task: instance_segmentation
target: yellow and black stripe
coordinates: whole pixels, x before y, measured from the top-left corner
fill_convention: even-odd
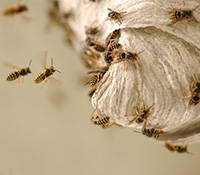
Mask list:
[[[99,72],[101,73],[96,73],[98,74],[91,76],[93,77],[89,80],[90,81],[85,84],[86,85],[88,84],[92,87],[96,87],[103,77],[106,72]]]
[[[18,79],[20,75],[18,71],[15,71],[7,75],[8,76],[4,79],[7,81],[12,81]]]
[[[99,44],[95,44],[93,48],[97,51],[100,52],[104,52],[105,51],[105,47]]]
[[[109,118],[111,117],[103,117],[103,118],[97,121],[94,121],[94,124],[98,125],[102,125],[102,127],[104,127],[108,125],[109,125],[110,121],[109,123]]]
[[[45,80],[46,76],[45,78],[46,69],[44,70],[39,74],[35,77],[34,82],[35,83],[40,83]]]
[[[88,90],[88,97],[90,97],[91,98],[95,92],[96,90],[96,88],[92,88],[89,92]]]

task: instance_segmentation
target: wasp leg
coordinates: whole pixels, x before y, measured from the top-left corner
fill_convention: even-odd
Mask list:
[[[188,98],[192,96],[192,95],[191,91],[190,93],[183,93],[185,94],[189,94],[189,95],[181,97],[177,97],[180,99]]]
[[[138,116],[135,116],[135,118],[128,123],[130,125],[131,124],[138,119]],[[133,117],[134,117],[134,116],[130,116]]]
[[[109,19],[110,23],[111,21],[111,27],[112,25],[111,29],[112,29],[114,24],[113,23],[112,19]]]
[[[174,32],[176,25],[181,21],[179,20],[175,20],[173,21],[166,26],[170,26],[174,24],[173,30]]]
[[[175,25],[174,23],[173,32],[174,32],[177,24],[181,21],[179,20],[180,21],[176,21]]]
[[[127,71],[128,67],[128,61],[126,61],[126,66],[125,70]]]
[[[153,107],[149,113],[149,117],[151,115],[154,109]]]
[[[141,100],[140,107],[140,111],[142,111],[143,105],[143,100]],[[135,108],[135,110],[136,110],[136,109]]]
[[[137,115],[133,116],[123,116],[129,118],[135,118],[128,123],[129,125],[133,123],[133,122],[139,118],[137,117],[141,115],[140,114],[137,109],[138,108],[134,107],[135,110]]]
[[[134,64],[138,64],[139,68],[140,66],[140,64],[138,62],[132,61]]]
[[[122,63],[126,61],[127,60],[118,60],[120,61],[116,62],[117,63],[122,62],[117,66],[119,67]]]
[[[187,146],[186,144],[186,151],[187,149],[186,153],[193,155],[193,153],[189,152],[188,153]]]
[[[117,22],[117,20],[113,20],[120,26],[122,24],[119,18]]]
[[[49,79],[51,77],[46,78],[46,79],[43,84],[41,88],[42,90],[45,84]]]
[[[154,130],[156,130],[159,124],[160,123],[157,123]]]
[[[17,89],[21,81],[21,76],[18,81],[18,83],[16,87],[16,89]]]
[[[24,83],[24,77],[22,77],[22,83]]]
[[[183,10],[185,5],[185,1],[183,1],[182,10]]]
[[[146,128],[146,126],[147,120],[145,120],[143,125],[142,130],[145,128]]]
[[[133,123],[134,121],[138,119],[138,115],[134,115],[136,116],[125,116],[123,117],[130,118],[135,118],[128,123],[129,125]]]
[[[109,122],[108,127],[109,127],[113,125],[118,125],[114,122],[110,123]]]
[[[180,11],[180,9],[173,7],[174,6],[170,4],[171,8],[176,11]],[[171,12],[170,11],[170,13],[171,13]]]
[[[141,115],[140,114],[137,109],[136,107],[132,107],[134,108],[137,115]],[[142,109],[141,107],[140,110]]]
[[[187,28],[187,26],[184,19],[182,19],[183,23],[185,27],[186,30]]]
[[[156,134],[154,134],[154,136],[155,138],[157,138],[161,136],[162,136],[163,132],[162,129],[168,126],[166,125],[163,126],[163,127],[158,130]],[[157,122],[155,130],[157,129],[158,124]],[[156,136],[158,137],[155,137],[155,136],[158,135]]]
[[[193,16],[189,19],[187,19],[193,21],[198,22],[198,20]]]

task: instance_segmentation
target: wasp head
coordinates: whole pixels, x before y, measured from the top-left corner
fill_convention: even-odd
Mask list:
[[[32,73],[30,68],[28,66],[27,71],[27,73]]]

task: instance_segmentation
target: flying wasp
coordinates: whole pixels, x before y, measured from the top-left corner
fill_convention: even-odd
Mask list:
[[[184,153],[193,154],[189,152],[188,153],[187,146],[188,145],[183,146],[175,145],[174,147],[173,145],[169,143],[165,143],[165,146],[169,151],[174,152],[175,151],[179,153]]]
[[[147,106],[143,107],[143,100],[140,105],[139,112],[135,106],[134,108],[136,112],[136,115],[134,116],[123,116],[128,118],[132,118],[134,119],[130,121],[129,124],[133,124],[131,123],[135,122],[139,124],[145,122],[143,121],[147,121],[156,117],[148,117],[153,113],[151,112],[155,109],[151,107],[155,106],[154,105],[153,103],[150,107]]]
[[[20,68],[10,65],[7,64],[7,66],[11,68],[15,69],[17,70],[7,75],[7,78],[6,76],[5,81],[11,81],[15,80],[19,78],[18,83],[16,89],[17,89],[21,81],[22,78],[22,84],[24,80],[24,76],[28,75],[28,74],[32,73],[30,67],[32,60],[30,60],[29,65],[27,68]]]
[[[119,12],[115,11],[115,8],[113,11],[111,8],[107,8],[110,12],[108,14],[108,18],[106,19],[111,21],[111,25],[112,23],[113,25],[112,20],[118,24],[119,25],[123,24],[121,23],[122,15],[126,13],[125,11]]]
[[[43,87],[45,84],[54,73],[54,72],[58,71],[57,72],[61,73],[60,71],[55,69],[53,66],[53,60],[51,57],[51,67],[49,68],[47,68],[44,66],[44,70],[40,73],[37,75],[36,76],[34,80],[34,83],[41,83],[43,80],[44,82],[41,88],[43,88]],[[46,65],[46,57],[47,53],[45,56],[45,63],[44,65]]]
[[[171,12],[170,10],[170,16],[169,16],[172,21],[170,24],[167,25],[170,26],[174,24],[173,31],[174,31],[177,24],[181,21],[183,21],[183,23],[186,29],[187,29],[187,24],[186,26],[185,20],[186,20],[190,21],[189,20],[193,21],[198,22],[195,17],[194,18],[193,11],[196,10],[199,6],[199,4],[196,8],[192,9],[184,9],[185,3],[183,0],[183,5],[182,9],[180,8],[181,9],[177,8],[174,8],[171,4],[172,10]]]
[[[192,91],[188,93],[184,93],[186,94],[190,94],[189,95],[182,97],[179,98],[187,98],[191,97],[190,102],[189,100],[189,105],[193,106],[197,105],[200,101],[200,83],[196,82],[198,83],[194,83],[193,79],[192,82]]]
[[[18,0],[18,3],[17,4],[12,6],[5,9],[2,13],[4,16],[12,16],[23,13],[23,12],[28,11],[28,9],[26,5],[24,5],[20,4],[20,0]]]

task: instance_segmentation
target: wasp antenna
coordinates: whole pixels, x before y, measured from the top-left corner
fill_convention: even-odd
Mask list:
[[[62,73],[58,70],[54,70],[60,73],[60,74]]]
[[[53,66],[53,58],[51,58],[51,66]]]
[[[197,9],[200,5],[199,5],[193,9],[191,10],[193,11]]]
[[[42,62],[42,66],[43,64],[44,69],[46,69],[46,63],[47,55],[48,51],[47,50],[45,51],[43,57],[44,55]]]
[[[140,52],[139,51],[138,55],[144,52],[144,50]]]
[[[88,81],[88,82],[83,85],[85,85],[89,84],[90,81]]]
[[[142,128],[142,130],[147,127],[146,126],[147,121],[146,119]],[[150,127],[150,125],[147,126]]]
[[[153,107],[155,104],[154,102],[149,108],[149,109]]]
[[[29,63],[29,67],[28,65],[29,68],[32,62],[32,58]]]

